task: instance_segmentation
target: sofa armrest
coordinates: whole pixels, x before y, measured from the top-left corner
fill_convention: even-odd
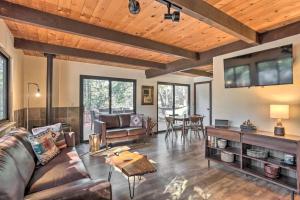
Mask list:
[[[75,141],[75,133],[73,132],[65,132],[64,135],[66,143],[68,147],[75,147],[76,142]]]
[[[99,134],[101,140],[103,144],[106,144],[106,133],[107,135],[106,128],[106,123],[102,121],[98,120],[94,120],[94,132],[95,134]]]
[[[92,180],[88,178],[84,179],[83,179],[66,184],[45,190],[38,192],[30,194],[24,197],[24,200],[59,200],[57,199],[72,200],[84,199],[95,200],[111,200],[112,198],[112,194],[111,185],[108,181],[100,180]]]

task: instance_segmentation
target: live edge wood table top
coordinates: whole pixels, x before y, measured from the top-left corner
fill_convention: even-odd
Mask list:
[[[156,172],[156,168],[154,166],[147,158],[147,156],[141,154],[129,152],[130,151],[125,151],[118,154],[119,155],[114,155],[107,158],[106,162],[109,164],[118,168],[128,177],[133,176],[141,176],[145,174]]]

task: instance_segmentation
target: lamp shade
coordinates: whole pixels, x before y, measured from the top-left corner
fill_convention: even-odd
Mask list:
[[[277,119],[289,119],[289,105],[270,105],[270,118]]]

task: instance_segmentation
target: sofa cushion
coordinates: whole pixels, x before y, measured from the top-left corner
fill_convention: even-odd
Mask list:
[[[25,188],[25,184],[22,177],[19,172],[17,165],[13,158],[6,152],[0,149],[0,184],[0,199],[14,200],[18,200],[23,199]]]
[[[129,127],[130,125],[131,115],[129,114],[120,114],[119,116],[120,124],[120,128],[122,128]]]
[[[106,128],[108,129],[115,128],[119,128],[120,126],[119,116],[117,115],[99,115],[99,120],[106,123]]]
[[[47,132],[40,133],[37,135],[29,135],[29,140],[36,155],[41,164],[44,165],[47,163],[57,155],[61,152],[60,151],[58,147],[55,144],[51,134],[52,132],[49,130],[45,131]]]
[[[33,150],[30,142],[28,138],[28,136],[31,134],[24,128],[17,128],[15,129],[14,129],[7,134],[8,135],[10,135],[15,137],[23,144],[26,149],[30,154],[36,163],[37,159],[37,158]]]
[[[121,128],[117,129],[113,129],[107,130],[106,137],[107,138],[115,138],[124,137],[128,136],[128,132],[127,128]]]
[[[133,127],[126,129],[128,130],[128,134],[129,136],[140,135],[145,135],[146,133],[146,129],[137,127]]]
[[[60,154],[44,166],[42,166],[36,170],[28,186],[28,194],[44,190],[58,186],[75,181],[81,179],[86,178],[90,178],[84,166],[75,149],[76,148],[64,148]]]
[[[65,138],[64,133],[63,131],[51,131],[51,135],[54,141],[56,146],[60,149],[66,148],[67,146]]]
[[[16,133],[12,135],[8,134],[0,138],[0,149],[10,155],[10,156],[14,161],[17,168],[19,172],[18,172],[21,176],[25,183],[26,184],[28,183],[32,175],[35,168],[35,161],[30,151],[28,151],[21,141],[20,139],[22,136],[25,142],[25,139],[29,133],[27,132],[23,132],[24,134],[16,132]],[[14,136],[19,135],[19,139],[18,137]]]
[[[136,115],[131,115],[130,126],[131,127],[142,127],[143,125],[143,115],[141,114],[134,114]]]
[[[52,125],[42,127],[34,128],[32,129],[32,133],[33,135],[37,135],[44,132],[48,130],[50,130],[54,132],[60,132],[62,129],[62,125],[61,123],[57,123]]]

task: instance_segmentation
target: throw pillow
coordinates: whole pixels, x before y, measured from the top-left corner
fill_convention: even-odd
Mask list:
[[[62,124],[61,123],[57,123],[52,125],[42,127],[34,128],[32,129],[32,133],[33,135],[37,135],[44,132],[48,130],[50,130],[54,132],[60,132],[62,128]]]
[[[54,141],[56,146],[60,149],[66,148],[67,146],[65,139],[64,133],[63,131],[59,131],[57,132],[51,131],[51,135]]]
[[[141,114],[133,114],[135,115],[131,115],[130,123],[130,127],[142,127],[143,125],[143,115]]]
[[[60,151],[58,147],[55,144],[51,135],[52,132],[47,130],[47,131],[41,133],[37,135],[32,135],[32,134],[28,137],[33,149],[33,150],[37,157],[39,161],[42,165],[44,165],[54,158],[54,157],[60,153]]]

